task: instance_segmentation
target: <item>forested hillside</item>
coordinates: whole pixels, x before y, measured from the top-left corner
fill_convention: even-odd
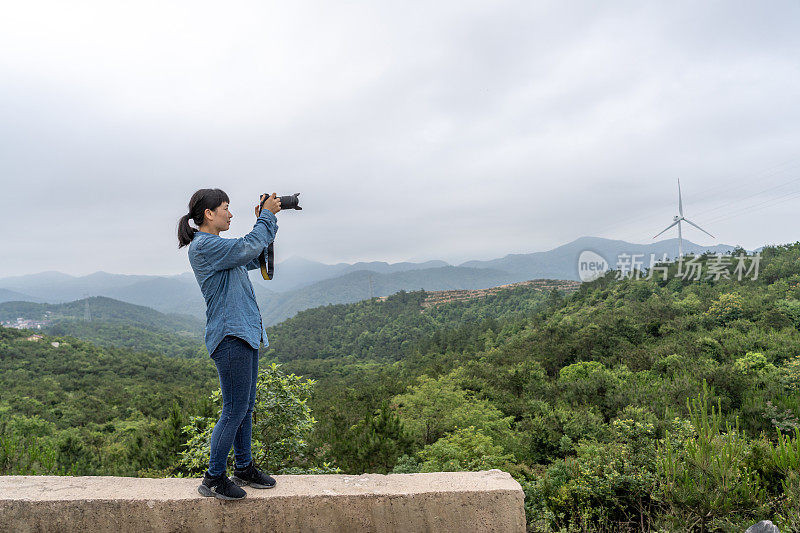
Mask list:
[[[183,358],[208,357],[203,341],[205,322],[189,315],[161,313],[153,309],[105,297],[97,296],[60,304],[52,304],[17,301],[0,303],[0,322],[13,321],[21,317],[41,325],[37,332],[60,336],[68,335],[92,342],[99,346],[124,348]]]
[[[523,484],[531,531],[741,531],[759,519],[768,518],[786,532],[800,529],[800,243],[763,248],[757,277],[692,279],[677,275],[677,264],[651,279],[615,279],[615,273],[586,284],[573,294],[516,287],[487,297],[423,308],[424,292],[401,292],[382,302],[374,300],[310,309],[268,330],[271,344],[262,361],[256,455],[274,473],[328,471],[334,466],[350,474],[503,468]],[[171,425],[161,418],[147,450],[168,441],[172,465],[158,464],[158,472],[125,463],[141,455],[132,439],[118,440],[125,418],[118,420],[105,438],[116,443],[117,459],[82,468],[85,473],[137,472],[141,475],[199,475],[210,423],[219,407],[216,378],[207,360],[152,359],[170,370],[135,383],[145,385],[179,372],[175,365],[196,368],[198,388],[204,389],[206,403],[175,410]],[[31,419],[49,419],[70,396],[43,399],[24,388],[3,397],[3,442],[39,434],[45,450],[54,449],[63,466],[70,464],[65,442]],[[4,337],[0,349],[4,374],[15,388],[39,375],[27,341]],[[93,375],[92,358],[113,357],[100,348],[63,367],[76,376]],[[154,388],[151,404],[186,393],[184,377],[174,376],[172,384]],[[116,371],[131,381],[144,369],[126,375],[123,362],[105,376],[112,383]],[[21,471],[19,456],[13,464],[0,456],[6,472]],[[49,463],[33,462],[28,471],[47,474]],[[13,397],[36,398],[23,412]],[[116,399],[117,405],[136,406],[133,395]],[[698,261],[709,270],[719,260],[703,256]],[[77,383],[69,393],[80,396],[86,384]],[[85,446],[93,437],[77,432]],[[267,449],[279,441],[282,453]],[[115,414],[101,411],[103,421]]]
[[[101,347],[72,337],[45,336],[38,341],[28,340],[28,331],[0,327],[0,467],[1,474],[54,473],[62,475],[141,475],[150,470],[162,469],[175,463],[184,442],[181,427],[188,421],[188,414],[209,409],[208,393],[218,382],[217,372],[210,359],[189,360],[116,348]]]
[[[764,249],[757,279],[681,279],[672,264],[664,279],[615,279],[615,273],[582,286],[578,292],[561,299],[554,293],[544,302],[534,296],[523,311],[515,299],[452,303],[420,317],[416,328],[405,327],[407,344],[369,341],[366,351],[353,342],[350,313],[367,313],[368,305],[328,309],[328,322],[319,308],[276,329],[275,354],[287,356],[286,370],[305,372],[319,379],[311,406],[319,421],[313,443],[346,471],[397,472],[498,467],[512,472],[525,486],[532,529],[618,530],[623,529],[742,530],[759,518],[770,518],[790,532],[800,527],[800,333],[800,244]],[[384,330],[363,318],[365,337]],[[702,257],[699,262],[708,268],[714,257]],[[396,295],[412,302],[419,294]],[[453,322],[436,320],[436,316],[454,317]],[[320,360],[342,362],[325,367]],[[377,365],[381,358],[395,363]]]
[[[426,291],[406,292],[402,291],[383,300],[375,299],[349,304],[330,305],[300,312],[294,317],[268,329],[271,351],[281,362],[296,361],[301,364],[318,359],[345,359],[351,362],[381,361],[388,362],[400,360],[408,354],[416,342],[448,327],[473,326],[484,320],[511,322],[529,315],[549,294],[538,289],[525,286],[502,291],[498,294],[470,301],[441,305],[426,309],[422,306],[426,298]]]

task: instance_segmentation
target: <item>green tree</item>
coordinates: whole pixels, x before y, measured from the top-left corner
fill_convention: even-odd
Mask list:
[[[572,364],[562,368],[559,374],[558,384],[562,391],[563,397],[574,406],[591,405],[598,405],[607,420],[614,416],[618,409],[623,403],[621,393],[625,380],[630,373],[624,365],[617,370],[608,369],[601,363],[597,361],[585,361]]]
[[[279,368],[280,364],[273,362],[264,368],[259,369],[256,398],[253,416],[252,449],[254,461],[268,471],[274,473],[319,473],[337,470],[326,463],[321,467],[310,464],[307,439],[308,434],[316,422],[307,404],[308,399],[316,380],[306,380],[294,374],[286,375]],[[215,417],[194,416],[183,429],[188,436],[185,450],[181,452],[180,466],[186,473],[199,474],[206,470],[210,459],[210,440],[212,431],[221,410],[221,391],[218,387],[211,395],[212,400],[218,407]],[[233,450],[228,457],[228,468],[233,468]]]
[[[734,293],[726,293],[720,295],[712,304],[706,312],[706,315],[712,318],[719,324],[724,324],[732,320],[739,318],[743,313],[743,299],[741,295]]]
[[[361,473],[365,472],[386,473],[392,470],[401,455],[411,452],[413,440],[406,430],[401,419],[389,405],[388,400],[384,400],[379,410],[375,413],[369,413],[356,424],[350,427],[341,443],[346,445],[348,450],[338,450],[340,455],[348,459],[340,463],[347,471]]]
[[[422,446],[432,444],[449,432],[459,427],[475,426],[499,442],[510,437],[510,425],[513,417],[504,417],[502,412],[487,401],[476,397],[456,385],[450,376],[442,376],[437,379],[424,375],[418,378],[416,385],[409,386],[408,392],[395,396],[392,401],[397,407],[400,417],[418,444]]]
[[[504,454],[502,446],[494,444],[492,438],[473,426],[463,428],[457,428],[432,444],[425,447],[418,454],[421,464],[419,468],[419,472],[472,471],[488,470],[494,468],[508,470],[513,460],[513,454]]]
[[[675,524],[682,524],[691,531],[709,531],[735,526],[744,518],[754,519],[762,509],[765,498],[765,491],[759,475],[747,462],[748,444],[738,425],[733,426],[724,422],[719,403],[716,407],[709,404],[710,393],[704,382],[703,392],[687,404],[693,433],[676,441],[668,436],[659,448],[659,481],[658,494],[669,510],[668,516]]]

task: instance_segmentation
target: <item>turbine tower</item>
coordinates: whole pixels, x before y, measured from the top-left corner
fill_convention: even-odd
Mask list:
[[[679,248],[679,259],[683,257],[682,244],[682,238],[681,221],[685,222],[693,226],[707,234],[713,238],[715,237],[694,223],[684,217],[682,205],[680,186],[680,181],[678,178],[679,207],[679,215],[673,216],[673,223],[652,238],[654,239],[665,232],[676,224],[678,228]]]

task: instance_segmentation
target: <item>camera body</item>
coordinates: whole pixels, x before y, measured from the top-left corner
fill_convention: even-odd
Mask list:
[[[302,210],[299,204],[299,193],[294,193],[296,194],[285,196],[281,196],[279,197],[281,204],[281,210],[291,209],[298,210]],[[271,195],[264,192],[265,200]],[[263,210],[263,202],[260,205]]]

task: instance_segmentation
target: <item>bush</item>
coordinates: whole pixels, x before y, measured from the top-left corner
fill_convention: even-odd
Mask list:
[[[742,317],[743,313],[743,300],[740,295],[733,293],[726,293],[720,295],[718,299],[711,304],[705,315],[714,320],[717,324],[722,325],[728,322]]]
[[[664,438],[658,450],[658,460],[659,484],[657,494],[668,510],[667,522],[676,527],[680,526],[692,531],[707,531],[737,527],[744,519],[755,519],[765,508],[765,491],[758,473],[748,465],[747,456],[749,448],[746,437],[739,430],[738,423],[733,427],[727,423],[723,426],[723,419],[719,406],[709,408],[709,392],[704,382],[703,392],[687,406],[691,423],[691,433],[687,439],[685,435],[670,435]]]
[[[274,473],[301,473],[309,461],[307,450],[307,437],[316,421],[306,404],[316,380],[304,380],[294,374],[288,376],[279,370],[280,364],[274,362],[265,368],[259,369],[255,406],[253,413],[252,448],[254,461],[268,471]],[[180,468],[184,473],[201,474],[207,469],[210,458],[210,442],[212,431],[221,411],[221,391],[218,387],[211,395],[212,402],[218,406],[216,417],[191,416],[190,424],[182,428],[188,436],[187,449],[181,452]],[[314,469],[315,473],[339,472],[326,463],[322,467]],[[228,468],[233,468],[231,451],[228,458]]]
[[[494,444],[492,438],[473,426],[465,428],[459,428],[424,448],[417,455],[422,462],[420,466],[420,472],[471,471],[489,470],[495,468],[508,471],[513,459],[512,454],[503,454],[502,447]]]
[[[552,518],[552,526],[558,528],[574,528],[581,531],[600,529],[620,530],[649,524],[656,510],[656,504],[651,497],[655,484],[656,465],[654,416],[643,408],[628,408],[612,424],[613,440],[609,444],[588,440],[581,441],[576,448],[576,457],[554,462],[548,470],[540,489]]]

